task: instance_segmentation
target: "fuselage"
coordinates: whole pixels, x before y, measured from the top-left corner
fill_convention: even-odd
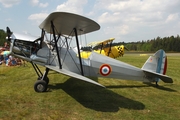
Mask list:
[[[92,52],[90,56],[87,58],[81,58],[82,62],[84,76],[95,77],[100,77],[115,78],[120,79],[131,80],[148,81],[145,77],[144,73],[141,69],[125,63],[120,61],[100,54],[95,52]],[[48,43],[43,41],[42,46],[41,48],[37,48],[29,47],[28,48],[24,46],[24,44],[29,44],[32,42],[22,41],[24,42],[23,46],[25,47],[21,47],[17,45],[18,41],[14,41],[14,42],[11,49],[12,55],[16,56],[27,61],[35,63],[43,66],[48,65],[55,66],[59,67],[58,59],[56,50],[54,50],[52,46]],[[72,48],[62,47],[58,47],[58,52],[62,66],[62,69],[65,69],[75,73],[80,74],[82,73],[80,66],[79,56],[78,55],[76,50]]]

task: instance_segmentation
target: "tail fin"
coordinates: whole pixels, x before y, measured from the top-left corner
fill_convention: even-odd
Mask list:
[[[155,73],[157,75],[153,76],[147,76],[150,77],[156,77],[154,78],[156,83],[157,82],[163,77],[159,77],[164,75],[164,77],[166,77],[165,74],[166,74],[167,66],[167,57],[164,51],[164,50],[161,49],[157,51],[154,55],[149,57],[141,69],[146,73],[148,72],[146,71],[153,73],[151,74]],[[165,82],[167,81],[162,80]],[[149,73],[148,75],[150,75]]]
[[[167,66],[167,57],[164,51],[164,50],[161,49],[159,50],[152,56],[150,56],[143,66],[142,69],[158,73],[166,75],[164,74],[166,74]]]

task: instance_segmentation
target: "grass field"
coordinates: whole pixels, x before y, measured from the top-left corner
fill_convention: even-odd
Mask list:
[[[172,77],[175,83],[171,84],[166,84],[161,81],[158,88],[154,84],[150,85],[144,84],[140,82],[111,79],[99,78],[98,82],[107,88],[103,88],[87,83],[83,82],[79,80],[58,74],[51,70],[48,76],[50,80],[48,92],[42,93],[36,93],[33,88],[35,82],[37,77],[33,69],[28,62],[26,67],[21,66],[11,67],[7,67],[3,65],[0,66],[0,120],[17,120],[21,119],[34,120],[45,120],[43,119],[52,120],[50,119],[57,120],[63,119],[68,120],[122,120],[149,120],[153,119],[166,120],[174,120],[180,118],[180,55],[176,54],[174,55],[168,54],[168,66],[167,75]],[[119,59],[133,65],[138,67],[142,67],[148,56],[139,56],[139,54],[126,54],[125,56]]]

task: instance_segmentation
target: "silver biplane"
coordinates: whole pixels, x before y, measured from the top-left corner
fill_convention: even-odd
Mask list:
[[[90,77],[98,77],[115,78],[127,80],[135,80],[145,82],[156,82],[160,79],[166,83],[172,83],[173,81],[171,78],[165,75],[167,68],[167,58],[164,51],[162,50],[157,51],[153,56],[150,56],[141,69],[139,68],[109,57],[93,52],[91,54],[88,58],[82,58],[80,53],[79,42],[79,36],[95,31],[100,29],[100,25],[94,21],[88,18],[78,15],[70,13],[62,12],[54,12],[49,15],[39,26],[42,31],[40,37],[35,37],[27,35],[12,33],[7,26],[7,38],[11,43],[10,49],[11,55],[22,59],[27,61],[31,63],[34,69],[38,76],[37,80],[34,85],[34,90],[37,92],[44,92],[47,90],[49,81],[48,74],[49,70],[53,70],[65,75],[94,84],[103,87],[105,87],[89,78]],[[46,68],[43,74],[38,67],[38,65],[44,66]],[[71,47],[71,41],[76,41],[77,48]]]

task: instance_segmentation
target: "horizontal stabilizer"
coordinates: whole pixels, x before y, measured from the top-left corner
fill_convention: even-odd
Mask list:
[[[146,76],[146,77],[151,78],[158,78],[162,80],[163,82],[168,83],[173,83],[172,77],[171,79],[169,76],[157,73],[150,71],[141,69],[144,71],[144,72]]]
[[[55,66],[46,65],[44,66],[50,69],[58,72],[65,75],[75,78],[82,80],[86,82],[88,82],[99,86],[104,87],[104,86],[88,78],[73,72],[69,71],[65,69],[59,69],[59,68]]]

